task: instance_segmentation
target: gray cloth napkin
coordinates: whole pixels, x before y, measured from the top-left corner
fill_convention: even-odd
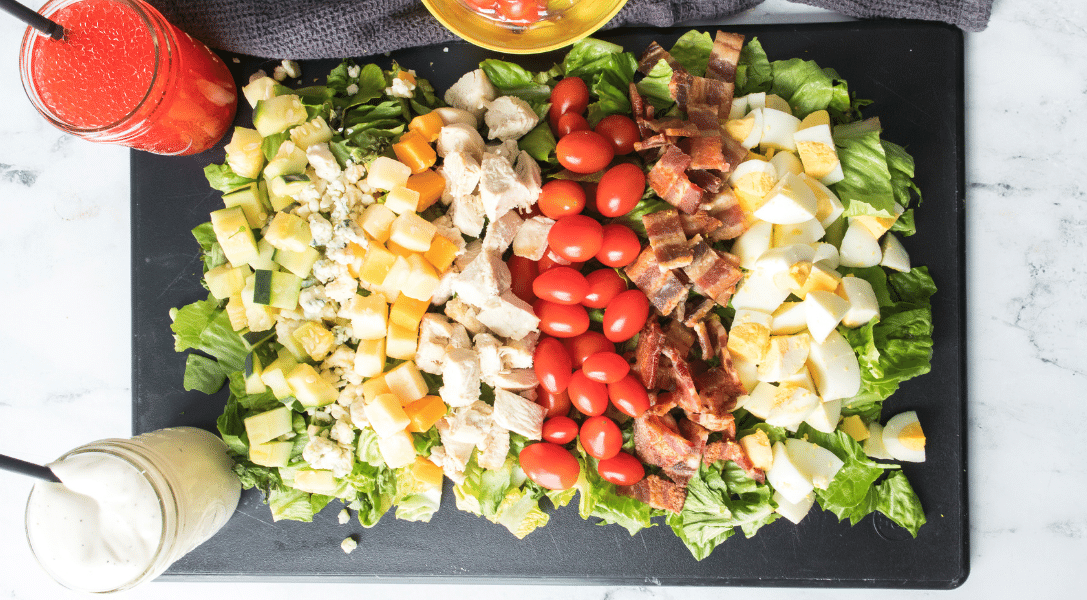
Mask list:
[[[431,16],[419,0],[147,0],[171,22],[187,33],[215,48],[259,57],[301,59],[359,57],[410,47],[450,41],[457,38]],[[852,16],[913,18],[945,21],[969,30],[980,30],[986,26],[993,0],[798,0],[807,4],[828,8]],[[717,18],[737,13],[759,4],[763,0],[630,0],[606,28],[628,25],[668,26],[688,20]]]

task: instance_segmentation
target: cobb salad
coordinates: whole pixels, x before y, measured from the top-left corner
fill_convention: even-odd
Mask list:
[[[547,72],[489,58],[441,95],[410,69],[343,62],[322,85],[293,89],[259,74],[242,90],[254,109],[254,127],[235,130],[224,163],[205,169],[210,185],[223,192],[224,206],[193,232],[203,249],[208,298],[172,312],[177,351],[189,351],[184,387],[214,393],[227,381],[231,396],[218,424],[245,486],[261,489],[275,519],[308,520],[337,498],[370,527],[395,506],[395,518],[428,521],[440,505],[444,478],[451,479],[457,507],[502,525],[521,538],[547,523],[550,509],[578,500],[580,516],[630,531],[666,524],[700,560],[738,530],[749,536],[781,517],[798,523],[815,504],[853,523],[878,510],[917,536],[925,512],[895,461],[924,461],[924,436],[915,413],[883,414],[882,405],[903,380],[928,372],[932,341],[929,298],[936,290],[924,267],[913,266],[896,235],[911,236],[918,195],[908,152],[880,137],[879,122],[859,119],[862,106],[833,71],[800,59],[770,62],[757,39],[691,31],[668,50],[654,44],[639,57],[607,42],[586,38]]]

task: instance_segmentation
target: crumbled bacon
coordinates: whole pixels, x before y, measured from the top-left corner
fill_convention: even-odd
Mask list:
[[[702,190],[692,183],[685,172],[691,161],[691,157],[686,154],[675,145],[665,146],[665,151],[647,175],[647,181],[649,185],[657,195],[687,214],[692,214],[698,209],[702,199]]]
[[[666,480],[656,475],[650,475],[631,486],[620,486],[615,489],[621,495],[632,497],[654,508],[677,513],[681,512],[686,499],[686,488]]]
[[[666,315],[672,312],[675,307],[687,298],[688,288],[669,270],[664,270],[659,267],[654,253],[651,247],[645,247],[633,264],[626,267],[624,272],[647,297],[660,313]]]
[[[640,333],[635,353],[635,363],[632,370],[648,390],[657,389],[657,379],[659,359],[663,340],[663,333],[655,317],[650,317]]]
[[[673,208],[644,215],[642,219],[651,247],[661,268],[669,269],[682,267],[690,264],[692,257],[690,249],[687,245],[687,240],[683,233],[678,211]]]
[[[723,172],[728,171],[730,166],[723,156],[720,136],[715,135],[711,136],[689,138],[687,142],[689,146],[688,152],[691,159],[688,168],[700,170],[714,170]]]
[[[692,252],[692,261],[683,269],[697,289],[701,290],[705,295],[715,299],[719,304],[726,305],[742,275],[740,268],[732,262],[725,259],[708,245],[699,235],[688,242]]]
[[[684,235],[689,238],[697,235],[701,235],[707,237],[721,227],[721,221],[712,216],[707,211],[699,211],[692,215],[680,214],[680,220]]]
[[[745,37],[740,34],[717,31],[711,51],[705,77],[734,83],[737,66]]]
[[[710,465],[719,460],[732,461],[742,468],[750,477],[759,483],[765,483],[765,473],[754,465],[738,443],[733,439],[725,439],[707,444],[703,456],[704,463]]]

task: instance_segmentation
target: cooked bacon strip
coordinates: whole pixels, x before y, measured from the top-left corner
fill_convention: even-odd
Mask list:
[[[700,452],[696,452],[694,444],[679,432],[673,420],[669,417],[646,413],[634,419],[633,439],[635,452],[643,463],[660,467],[671,467],[679,464],[690,463],[691,459],[700,455]]]
[[[718,365],[698,374],[694,379],[701,398],[702,408],[700,412],[722,417],[735,407],[737,398],[746,392],[735,371],[730,372]]]
[[[688,214],[692,214],[697,211],[701,204],[704,193],[702,189],[691,181],[686,174],[682,174],[673,183],[666,193],[662,197],[671,204]]]
[[[678,419],[677,424],[677,429],[681,435],[691,443],[693,447],[692,455],[686,461],[667,467],[662,467],[662,471],[678,484],[685,486],[696,473],[710,433],[709,430],[694,422],[687,419]]]
[[[673,348],[680,356],[685,357],[688,355],[696,340],[695,334],[689,329],[683,326],[679,321],[669,320],[663,331],[664,335],[664,344]]]
[[[704,464],[710,465],[719,460],[723,460],[735,462],[739,466],[753,479],[759,483],[765,483],[765,473],[754,465],[738,443],[731,439],[708,443],[703,455]]]
[[[708,327],[717,350],[717,354],[720,359],[719,367],[724,373],[733,386],[730,392],[737,397],[751,392],[743,385],[727,347],[728,333],[718,317],[714,316],[708,320]]]
[[[635,150],[640,152],[651,149],[663,147],[671,143],[670,139],[664,134],[655,134],[634,143]]]
[[[670,130],[685,131],[690,133],[678,134],[668,133],[668,135],[699,135],[699,130],[692,122],[673,117],[671,118],[656,120],[646,119],[646,125],[655,132],[667,132]]]
[[[689,419],[711,431],[730,432],[735,433],[735,423],[732,413],[726,412],[720,415],[708,413],[695,413],[687,415]]]
[[[638,67],[638,71],[646,75],[663,59],[675,70],[685,70],[683,66],[677,61],[662,47],[655,41],[650,43],[639,59]]]
[[[647,176],[647,181],[651,189],[668,202],[688,214],[693,214],[700,204],[703,194],[702,190],[691,182],[685,172],[690,163],[691,158],[676,146],[667,146],[659,161],[652,168]]]
[[[722,226],[720,221],[704,210],[700,210],[692,215],[680,214],[681,225],[685,236],[690,237],[697,235],[708,236]]]
[[[651,246],[661,268],[669,269],[682,267],[690,264],[692,257],[690,249],[687,245],[687,240],[683,233],[678,211],[673,208],[644,215],[642,219]]]
[[[714,354],[711,340],[706,326],[703,322],[697,321],[690,325],[689,325],[695,332],[698,338],[700,349],[702,353],[703,360],[707,360]]]
[[[734,83],[737,66],[745,37],[741,34],[729,33],[717,31],[709,58],[705,77]]]
[[[674,399],[674,395],[669,392],[663,392],[661,393],[656,393],[655,397],[651,398],[652,403],[648,412],[662,417],[667,416],[669,412],[678,406]]]
[[[675,347],[666,345],[663,349],[664,354],[670,361],[668,366],[674,386],[673,397],[678,407],[682,409],[689,414],[701,412],[701,401],[690,365],[686,358],[686,354],[680,354]]]
[[[669,270],[662,270],[657,262],[655,255],[651,247],[645,247],[634,263],[625,268],[625,273],[646,296],[661,314],[668,315],[681,302],[687,298],[688,288]]]
[[[719,117],[719,108],[716,104],[696,103],[688,103],[686,112],[691,123],[695,124],[701,131],[708,132],[712,135],[719,135],[720,128]]]
[[[725,131],[721,130],[721,138],[724,158],[730,164],[729,172],[744,160],[747,155],[748,150],[742,146],[740,141],[738,141]]]
[[[706,243],[699,235],[688,242],[691,247],[693,258],[692,262],[683,269],[695,286],[707,296],[715,299],[719,304],[726,305],[734,290],[734,286],[742,276],[742,271],[730,261],[723,258]]]
[[[672,96],[676,101],[681,110],[686,111],[689,104],[703,104],[716,105],[720,114],[730,112],[733,93],[733,84],[722,81],[695,76],[684,70],[675,70],[669,83],[669,89]]]
[[[655,317],[650,317],[640,333],[635,353],[635,363],[632,369],[647,390],[657,389],[657,377],[660,354],[663,340],[663,333]]]
[[[620,495],[632,497],[654,508],[678,513],[682,511],[686,496],[686,489],[672,482],[666,480],[656,475],[650,475],[631,486],[617,486],[616,491]]]
[[[703,299],[694,306],[689,306],[694,303],[687,303],[689,304],[685,318],[681,320],[685,326],[692,328],[704,319],[717,304],[713,299]]]
[[[638,91],[635,83],[631,82],[629,85],[629,97],[632,108],[632,114],[635,119],[646,117],[645,112],[646,103]]]
[[[729,170],[730,166],[723,156],[720,135],[694,137],[686,140],[687,152],[691,158],[688,169],[705,170],[712,170],[724,172]]]

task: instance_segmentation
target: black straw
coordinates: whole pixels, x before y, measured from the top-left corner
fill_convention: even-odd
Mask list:
[[[59,483],[60,479],[55,475],[49,467],[39,465],[4,455],[0,454],[0,470],[13,472],[47,481]]]
[[[57,23],[47,18],[27,7],[13,0],[0,0],[0,8],[36,29],[54,39],[60,40],[64,34],[63,28]]]

